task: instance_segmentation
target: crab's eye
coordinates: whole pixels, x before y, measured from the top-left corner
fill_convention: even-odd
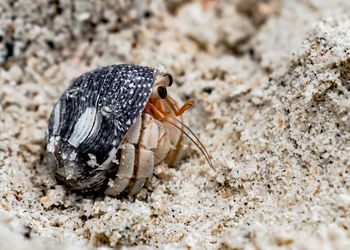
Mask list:
[[[158,89],[158,94],[161,99],[165,99],[167,96],[167,91],[166,87],[162,86],[161,85]]]
[[[165,99],[167,96],[167,90],[165,86],[155,86],[153,89],[151,96],[151,98],[156,99]]]

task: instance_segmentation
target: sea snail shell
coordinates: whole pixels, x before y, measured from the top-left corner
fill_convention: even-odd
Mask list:
[[[123,64],[108,66],[88,72],[75,79],[58,100],[52,112],[48,122],[47,145],[47,154],[48,164],[54,168],[58,180],[62,182],[74,190],[87,191],[99,190],[108,180],[109,174],[115,170],[111,166],[111,162],[118,152],[118,148],[129,129],[141,115],[152,93],[156,78],[157,70],[153,68],[134,65]]]

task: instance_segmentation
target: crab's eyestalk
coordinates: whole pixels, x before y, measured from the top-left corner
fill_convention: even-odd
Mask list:
[[[166,79],[167,87],[168,87],[172,86],[173,82],[173,78],[171,74],[165,74],[164,76],[167,80]]]
[[[163,86],[168,87],[172,86],[173,82],[173,78],[171,74],[165,74],[161,76],[157,76],[156,83],[155,81],[155,86]]]

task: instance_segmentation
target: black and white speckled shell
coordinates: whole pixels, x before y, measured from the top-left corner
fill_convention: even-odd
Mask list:
[[[112,171],[111,162],[117,153],[118,148],[129,129],[141,114],[150,97],[155,80],[156,70],[152,68],[125,64],[105,67],[88,72],[77,78],[65,91],[56,104],[48,121],[47,152],[49,166],[53,166],[59,180],[76,190],[88,191],[100,188],[107,180],[108,174]]]

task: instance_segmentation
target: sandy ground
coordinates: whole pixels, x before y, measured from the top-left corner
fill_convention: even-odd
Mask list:
[[[350,15],[350,1],[283,0],[257,1],[188,1],[184,0],[158,1],[75,1],[61,0],[15,1],[5,0],[0,3],[0,249],[82,249],[134,247],[172,249],[350,249]],[[214,169],[211,169],[193,145],[189,144],[189,156],[175,168],[169,168],[163,164],[157,167],[154,176],[136,197],[80,196],[57,184],[51,169],[46,166],[44,138],[48,118],[55,102],[73,78],[91,69],[117,63],[132,63],[151,66],[164,65],[177,82],[171,91],[184,102],[192,98],[198,101],[185,115],[186,123],[198,134],[213,156]]]

